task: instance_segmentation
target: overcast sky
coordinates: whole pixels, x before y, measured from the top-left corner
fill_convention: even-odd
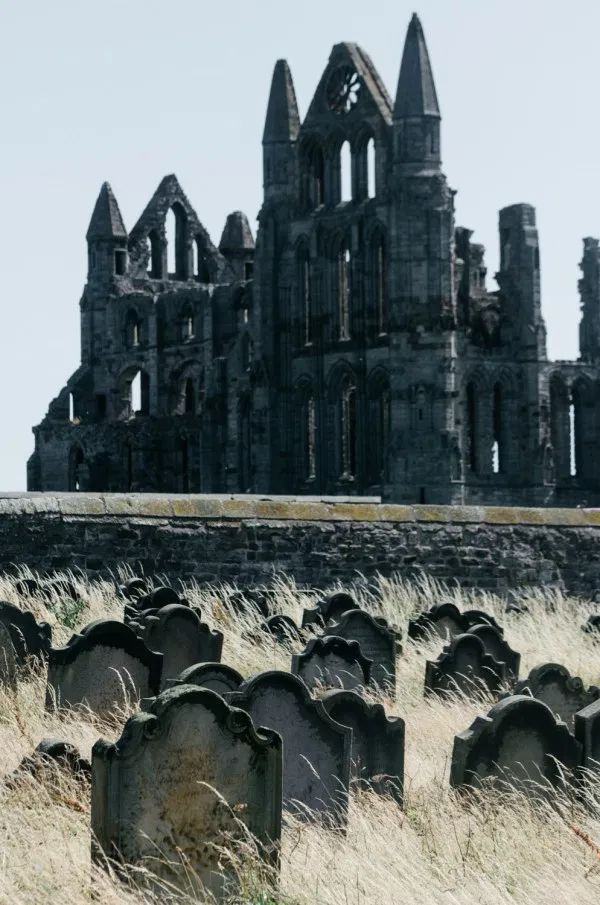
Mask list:
[[[413,10],[420,14],[428,43],[441,108],[444,169],[456,195],[457,224],[468,226],[486,246],[490,289],[497,264],[497,211],[510,203],[529,202],[537,208],[541,247],[543,307],[549,330],[549,352],[555,358],[578,356],[578,268],[584,235],[600,235],[599,117],[596,105],[600,83],[600,2],[596,0],[423,0],[417,5],[396,0],[229,0],[222,3],[187,0],[0,0],[0,96],[2,155],[0,174],[0,260],[2,279],[0,346],[0,408],[2,431],[0,490],[24,490],[26,460],[33,448],[32,428],[79,362],[79,301],[85,278],[86,256],[85,233],[101,181],[110,181],[130,230],[163,175],[174,172],[216,243],[228,212],[242,208],[254,224],[261,201],[261,138],[272,68],[277,57],[289,59],[303,116],[335,42],[358,41],[368,51],[393,97],[406,28]]]

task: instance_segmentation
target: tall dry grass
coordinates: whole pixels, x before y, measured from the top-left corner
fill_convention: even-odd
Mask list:
[[[589,778],[583,798],[562,792],[535,804],[517,792],[489,791],[466,798],[449,789],[448,773],[454,735],[463,730],[492,703],[489,699],[470,700],[460,695],[444,700],[422,697],[425,660],[436,657],[443,643],[433,639],[415,644],[407,640],[397,666],[397,699],[383,701],[389,712],[401,715],[406,723],[405,807],[367,792],[353,793],[346,835],[287,816],[284,829],[280,884],[277,889],[268,878],[257,878],[251,854],[234,851],[229,856],[239,866],[244,893],[231,900],[246,905],[419,905],[476,903],[534,905],[538,903],[597,903],[600,896],[600,779]],[[91,884],[89,788],[56,769],[44,774],[0,784],[0,903],[15,905],[61,901],[74,905],[89,905]],[[568,598],[556,590],[529,590],[520,595],[530,610],[524,615],[504,615],[505,602],[493,595],[449,589],[425,578],[419,581],[381,580],[375,587],[352,588],[363,606],[405,629],[408,617],[442,599],[454,600],[460,608],[479,607],[493,614],[504,625],[507,642],[522,654],[521,675],[544,661],[560,662],[587,684],[600,684],[600,645],[579,628],[594,608],[589,602]],[[44,712],[45,677],[40,670],[24,675],[15,692],[0,689],[0,773],[7,777],[44,735],[69,738],[87,757],[98,735],[116,739],[127,713],[117,713],[112,724],[101,724],[83,710],[60,717]],[[224,660],[247,676],[268,668],[289,669],[292,650],[266,637],[259,643],[248,638],[258,620],[237,614],[226,602],[234,589],[225,585],[211,591],[188,585],[184,592],[209,623],[225,632]],[[122,605],[111,582],[90,582],[72,575],[82,604],[33,598],[19,599],[13,578],[0,576],[0,598],[34,610],[37,617],[52,623],[55,645],[66,642],[74,630],[97,618],[122,618]],[[133,873],[127,886],[108,873],[94,871],[93,886],[102,905],[178,902],[184,905],[199,900],[167,890],[151,895]],[[290,582],[277,584],[279,609],[297,619],[313,601]]]

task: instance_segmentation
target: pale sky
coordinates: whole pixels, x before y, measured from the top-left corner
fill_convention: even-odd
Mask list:
[[[548,326],[551,357],[577,358],[579,311],[577,284],[583,236],[600,236],[600,181],[598,174],[600,123],[595,99],[600,83],[600,2],[591,0],[567,4],[552,0],[370,0],[229,0],[219,3],[183,0],[0,0],[0,101],[2,138],[0,256],[3,285],[0,328],[0,410],[3,440],[0,461],[0,490],[24,490],[26,461],[33,448],[32,429],[79,362],[79,301],[86,274],[86,229],[101,182],[110,181],[130,230],[164,174],[174,172],[216,244],[229,211],[244,209],[253,225],[261,202],[261,138],[272,69],[277,58],[287,57],[294,77],[301,115],[305,114],[334,42],[357,41],[370,55],[393,97],[395,90],[405,32],[413,10],[422,18],[441,106],[443,167],[456,195],[457,225],[469,226],[487,249],[488,287],[496,288],[498,209],[511,203],[528,202],[537,208],[541,250],[543,309]]]

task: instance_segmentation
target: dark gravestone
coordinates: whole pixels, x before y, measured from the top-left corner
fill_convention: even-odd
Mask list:
[[[543,702],[573,731],[575,714],[587,706],[600,698],[600,689],[592,685],[586,690],[580,677],[572,677],[567,669],[562,665],[551,663],[547,663],[531,670],[528,677],[517,684],[514,690],[514,694],[525,694],[529,693],[535,698]]]
[[[145,596],[148,592],[148,586],[146,580],[138,577],[134,577],[121,584],[118,589],[121,596],[130,601],[136,601],[141,597]]]
[[[327,713],[321,702],[312,699],[303,681],[288,673],[271,670],[256,676],[243,684],[237,692],[228,696],[228,702],[247,711],[257,726],[265,726],[278,732],[283,740],[283,799],[286,807],[296,809],[301,817],[307,808],[313,811],[330,813],[336,822],[345,824],[347,816],[347,799],[350,777],[351,731],[335,722]]]
[[[301,678],[310,690],[318,686],[331,686],[344,689],[354,689],[366,686],[369,682],[372,662],[363,655],[359,643],[334,636],[325,636],[311,639],[303,652],[292,656],[291,672]]]
[[[237,613],[258,616],[267,619],[271,613],[271,602],[269,594],[255,589],[246,589],[243,591],[237,591],[231,594],[227,600],[227,605]]]
[[[149,616],[143,622],[143,638],[149,648],[163,653],[162,680],[164,684],[167,680],[177,678],[183,670],[195,664],[209,662],[220,662],[222,653],[223,636],[221,632],[211,630],[207,624],[202,622],[196,612],[189,607],[176,604],[170,604],[158,610],[155,615]]]
[[[375,619],[371,614],[358,609],[345,612],[339,621],[328,627],[328,634],[357,641],[364,656],[372,661],[371,672],[371,681],[395,694],[396,673],[395,664],[397,649],[397,639],[395,634],[387,625],[384,619]]]
[[[223,875],[219,849],[247,839],[248,834],[257,842],[264,857],[275,867],[281,831],[281,806],[282,742],[278,734],[264,729],[256,730],[248,713],[232,708],[218,695],[207,689],[187,685],[167,690],[154,700],[148,712],[130,717],[116,745],[100,739],[92,751],[92,851],[94,860],[104,863],[104,856],[148,869],[155,876],[198,901],[205,901],[201,883],[220,901],[226,879],[235,882],[233,872]]]
[[[466,622],[467,630],[470,631],[473,626],[482,624],[494,627],[500,635],[503,635],[503,629],[494,616],[478,609],[470,609],[462,612],[462,616]]]
[[[408,628],[408,636],[414,640],[419,640],[436,634],[443,639],[454,637],[467,631],[468,627],[468,622],[455,604],[447,601],[433,606],[430,610],[422,613],[417,617],[409,621]]]
[[[594,640],[600,641],[600,614],[596,613],[589,616],[586,622],[581,627],[584,632],[593,636],[594,636]]]
[[[47,656],[51,646],[52,631],[50,625],[44,622],[38,624],[33,613],[27,610],[23,610],[9,603],[0,602],[0,621],[9,632],[18,655],[25,657],[32,657],[44,660]]]
[[[358,604],[354,597],[346,592],[336,592],[327,596],[317,604],[316,608],[308,610],[304,610],[302,618],[302,628],[306,627],[310,625],[319,625],[324,626],[333,621],[339,620],[344,613],[350,610],[354,610],[359,608]]]
[[[148,697],[158,693],[161,679],[162,654],[150,650],[143,641],[128,627],[116,621],[101,620],[91,624],[72,637],[66,647],[50,650],[48,667],[47,708],[72,706],[83,704],[100,717],[108,717],[116,708],[124,706],[130,698]]]
[[[587,769],[600,770],[600,700],[597,700],[579,711],[575,716],[575,736],[583,747],[582,766]]]
[[[390,794],[401,806],[403,799],[404,755],[405,741],[405,723],[400,717],[387,717],[383,706],[379,704],[369,704],[357,693],[350,691],[330,691],[325,694],[321,700],[328,713],[337,722],[352,729],[352,778],[359,783],[366,785],[381,794]]]
[[[478,717],[466,731],[455,737],[451,768],[450,781],[452,786],[479,786],[484,779],[499,784],[509,783],[539,796],[545,784],[560,785],[563,768],[574,770],[581,762],[581,747],[564,723],[557,721],[550,709],[543,703],[527,696],[508,696],[492,708],[486,717]]]
[[[484,644],[486,651],[496,660],[506,664],[509,677],[515,681],[518,679],[521,655],[512,649],[498,630],[490,624],[482,624],[480,625],[474,625],[470,628],[468,633],[475,635],[481,639]]]
[[[486,650],[483,641],[474,634],[462,634],[455,638],[449,645],[445,646],[436,661],[426,661],[425,693],[436,693],[461,692],[468,695],[483,692],[497,692],[507,681],[507,668],[505,663],[496,661]]]
[[[38,774],[49,767],[56,766],[65,770],[80,778],[90,779],[91,765],[86,759],[82,757],[78,749],[69,742],[63,739],[51,738],[44,738],[37,746],[34,751],[23,759],[13,775],[15,779],[24,773]]]
[[[236,670],[229,666],[219,663],[205,662],[193,665],[186,669],[175,679],[168,681],[168,687],[172,687],[185,684],[194,685],[207,688],[221,695],[225,695],[237,690],[244,681],[243,676]]]
[[[281,614],[275,614],[260,624],[262,631],[274,637],[278,642],[289,643],[297,641],[301,636],[299,628],[291,617]]]
[[[16,688],[19,666],[26,660],[26,651],[25,646],[19,638],[14,641],[9,629],[4,623],[0,622],[0,687]]]

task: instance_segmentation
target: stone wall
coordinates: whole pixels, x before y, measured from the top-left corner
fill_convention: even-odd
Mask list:
[[[0,496],[0,570],[24,563],[38,570],[81,568],[92,574],[105,574],[121,563],[129,563],[136,569],[176,576],[195,576],[202,581],[228,579],[250,582],[264,581],[277,572],[292,575],[301,585],[321,586],[335,580],[354,578],[356,573],[413,576],[421,570],[443,580],[457,580],[467,586],[497,589],[529,584],[563,583],[572,592],[589,593],[600,586],[600,510],[582,509],[404,506],[380,504],[375,500],[195,495],[17,494]]]

